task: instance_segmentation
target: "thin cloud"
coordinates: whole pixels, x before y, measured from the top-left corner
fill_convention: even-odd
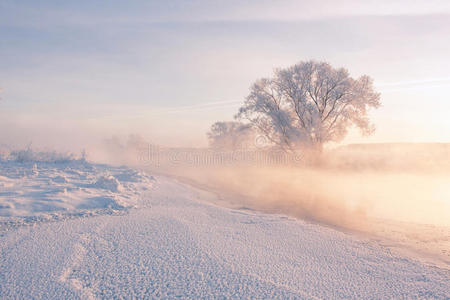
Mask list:
[[[377,83],[375,85],[380,91],[385,92],[392,92],[408,90],[418,90],[434,88],[444,87],[450,84],[450,77],[444,77],[440,78],[433,78],[417,80],[413,80],[393,82]]]
[[[441,78],[431,78],[427,79],[415,80],[401,81],[395,82],[377,83],[376,86],[379,87],[401,86],[412,85],[422,84],[437,83],[446,83],[450,82],[450,77],[445,77]]]
[[[195,105],[187,106],[177,106],[164,108],[153,110],[152,109],[153,112],[162,113],[170,113],[187,112],[185,111],[192,112],[196,112],[200,111],[220,109],[227,108],[236,107],[243,103],[243,100],[232,100],[228,101],[220,101],[204,103]]]

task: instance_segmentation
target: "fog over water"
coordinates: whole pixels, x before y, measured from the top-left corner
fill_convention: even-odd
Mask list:
[[[209,149],[189,148],[169,148],[150,146],[135,137],[124,143],[108,141],[102,157],[110,162],[131,164],[157,174],[174,176],[183,182],[217,194],[217,204],[233,208],[280,214],[303,219],[370,237],[397,250],[411,252],[428,260],[438,261],[448,268],[450,260],[450,144],[379,144],[351,145],[327,150],[323,153],[320,165],[309,164],[307,155],[253,150],[243,150],[232,152],[215,152]]]

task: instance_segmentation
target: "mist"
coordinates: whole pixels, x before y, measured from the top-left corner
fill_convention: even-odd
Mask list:
[[[450,176],[450,144],[381,144],[351,145],[325,150],[320,166],[309,164],[306,156],[294,157],[284,154],[255,150],[242,150],[231,152],[219,152],[204,148],[172,148],[150,145],[135,135],[121,141],[106,140],[104,151],[109,153],[108,162],[125,163],[152,173],[174,177],[185,183],[216,194],[216,205],[259,212],[280,214],[359,234],[403,251],[410,251],[435,262],[448,264],[450,260],[448,249],[450,245],[450,188],[448,184]]]
[[[320,165],[309,164],[310,157],[299,154],[294,155],[276,151],[254,150],[219,151],[206,148],[174,148],[152,145],[139,135],[133,134],[125,138],[112,137],[103,140],[100,146],[90,149],[91,159],[114,164],[127,164],[161,173],[168,174],[199,185],[203,185],[221,192],[232,204],[265,210],[278,211],[300,217],[344,227],[351,227],[355,224],[367,223],[367,218],[383,218],[407,222],[450,226],[450,188],[448,181],[450,174],[450,144],[366,144],[342,146],[334,149],[328,149],[322,154]],[[240,195],[240,197],[227,197],[226,195]]]

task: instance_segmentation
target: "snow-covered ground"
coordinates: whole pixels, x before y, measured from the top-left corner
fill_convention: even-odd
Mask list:
[[[126,167],[114,167],[88,163],[82,160],[71,160],[59,162],[39,161],[18,162],[9,160],[0,161],[0,217],[23,217],[14,219],[24,221],[38,217],[47,217],[51,211],[53,217],[76,213],[120,210],[136,206],[141,192],[151,188],[153,177]]]
[[[408,257],[403,257],[376,243],[329,228],[280,215],[264,214],[248,210],[239,210],[217,206],[216,195],[161,176],[153,177],[127,168],[91,164],[77,159],[63,162],[32,162],[0,161],[0,298],[94,299],[99,298],[260,298],[343,299],[354,298],[401,299],[405,298],[450,299],[450,271],[425,264]]]

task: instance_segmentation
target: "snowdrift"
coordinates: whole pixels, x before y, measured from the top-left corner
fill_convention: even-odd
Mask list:
[[[102,210],[111,212],[136,206],[140,193],[152,187],[153,177],[126,167],[115,167],[87,162],[84,158],[77,158],[71,154],[60,154],[53,152],[35,152],[29,149],[20,151],[12,151],[0,161],[0,218],[13,217],[28,217],[49,214],[82,213]]]

